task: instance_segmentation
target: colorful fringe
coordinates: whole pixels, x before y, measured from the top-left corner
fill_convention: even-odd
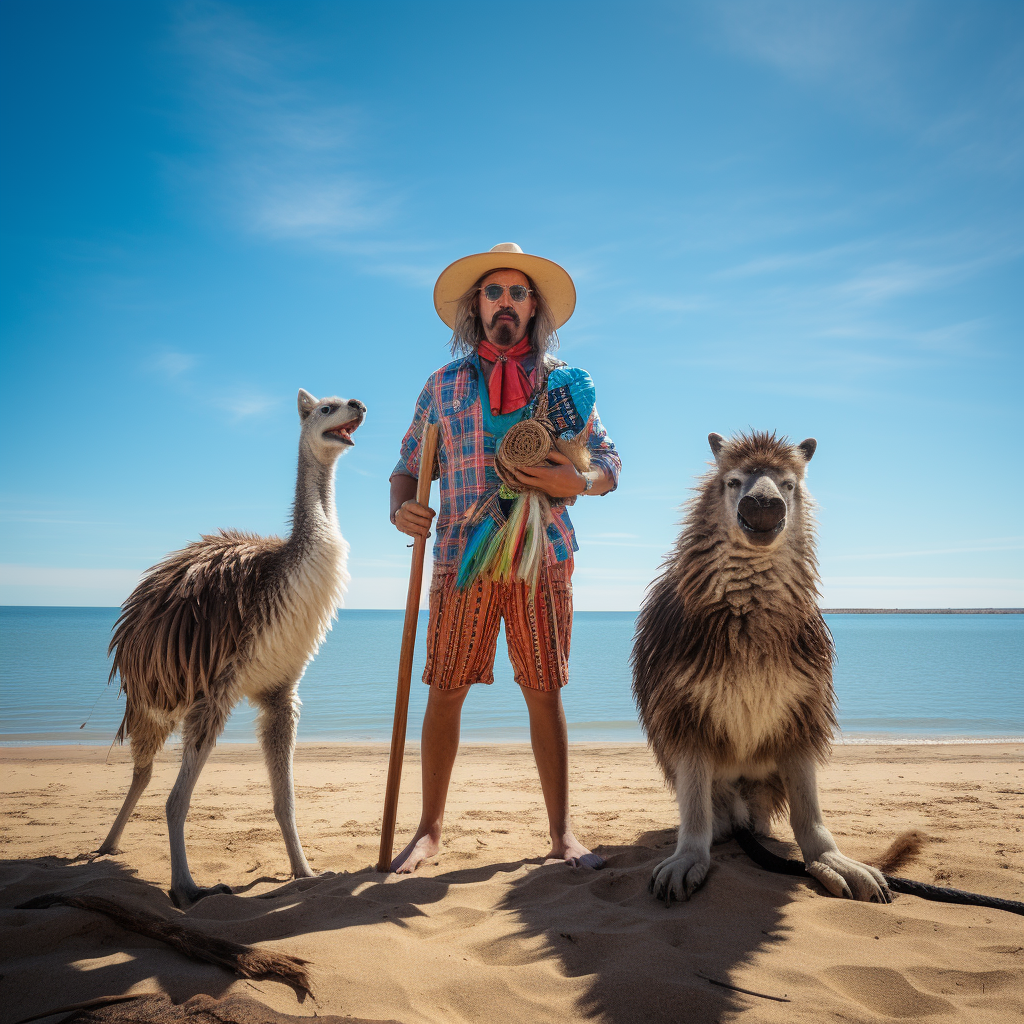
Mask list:
[[[503,484],[481,507],[473,518],[477,520],[468,537],[456,582],[458,588],[465,589],[481,574],[501,582],[509,582],[513,577],[529,582],[531,593],[535,592],[546,551],[546,528],[550,515],[550,505],[547,496],[536,490],[515,491]],[[510,500],[513,504],[507,514],[504,507]]]

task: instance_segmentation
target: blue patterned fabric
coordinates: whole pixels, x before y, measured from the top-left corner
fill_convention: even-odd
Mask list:
[[[565,439],[579,435],[585,428],[595,406],[596,390],[590,375],[584,370],[567,366],[554,369],[548,376],[548,415],[558,436]]]

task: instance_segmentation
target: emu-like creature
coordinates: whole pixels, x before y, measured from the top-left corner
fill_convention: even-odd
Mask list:
[[[349,580],[346,568],[348,546],[338,527],[334,496],[334,471],[337,458],[353,444],[351,433],[362,423],[367,409],[361,401],[336,398],[317,399],[300,389],[297,400],[301,424],[292,535],[286,540],[226,530],[186,546],[149,570],[123,606],[108,653],[114,653],[111,681],[119,673],[127,708],[116,739],[130,738],[134,775],[127,797],[99,853],[115,853],[125,826],[152,775],[152,762],[174,728],[182,727],[183,761],[166,806],[171,855],[171,897],[179,907],[212,893],[231,893],[225,884],[201,889],[192,879],[186,858],[184,825],[195,783],[232,709],[244,695],[259,708],[258,732],[270,777],[275,812],[295,877],[312,876],[296,830],[292,767],[299,703],[295,690],[305,668],[328,632]]]
[[[831,636],[819,612],[812,500],[804,485],[805,469],[817,446],[813,438],[796,445],[757,431],[725,441],[718,433],[708,435],[717,465],[703,480],[688,508],[679,539],[647,597],[639,616],[632,658],[634,693],[649,742],[678,800],[680,823],[676,851],[653,870],[652,889],[665,900],[688,899],[709,871],[711,841],[726,839],[736,828],[767,832],[771,819],[788,804],[791,823],[808,871],[834,894],[885,903],[892,897],[880,871],[842,855],[823,821],[817,793],[816,765],[827,757],[834,726]]]

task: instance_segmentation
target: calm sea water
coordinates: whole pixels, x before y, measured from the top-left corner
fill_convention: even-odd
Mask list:
[[[1024,615],[827,615],[839,656],[835,679],[843,741],[933,741],[956,739],[1024,738]],[[1,744],[110,743],[124,708],[115,685],[107,687],[106,647],[119,609],[85,608],[0,607],[0,740]],[[299,686],[304,706],[299,729],[300,740],[390,740],[403,612],[345,610]],[[631,696],[628,661],[635,613],[576,612],[574,623],[570,685],[562,692],[572,740],[642,740]],[[463,739],[471,741],[528,741],[525,707],[500,640],[493,687],[474,687],[463,709]],[[410,711],[409,739],[417,740],[428,688],[421,683],[426,616],[421,614]],[[244,701],[229,718],[224,741],[254,742],[254,713]]]

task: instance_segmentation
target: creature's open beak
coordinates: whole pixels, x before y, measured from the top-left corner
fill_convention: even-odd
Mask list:
[[[362,418],[357,417],[338,426],[326,432],[324,436],[333,436],[347,446],[353,446],[354,442],[351,436],[362,422]]]
[[[768,529],[757,529],[746,520],[743,515],[737,514],[737,521],[747,538],[757,545],[768,545],[786,528],[786,519],[784,518]]]

